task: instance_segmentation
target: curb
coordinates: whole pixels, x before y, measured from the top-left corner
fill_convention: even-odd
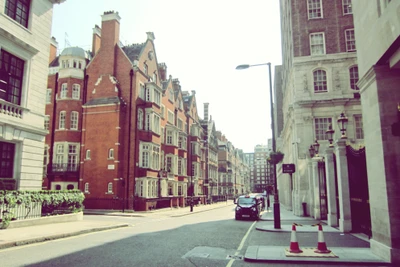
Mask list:
[[[65,238],[69,237],[76,236],[93,232],[96,232],[125,227],[131,226],[128,224],[120,224],[118,225],[106,226],[102,227],[98,227],[89,229],[81,230],[73,232],[60,234],[56,234],[47,236],[34,238],[23,240],[13,241],[1,244],[0,245],[0,250],[17,246],[21,246],[30,244],[43,242],[48,241]]]

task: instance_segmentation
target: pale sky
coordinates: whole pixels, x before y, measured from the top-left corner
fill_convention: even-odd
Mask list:
[[[274,67],[281,64],[280,10],[278,0],[102,0],[68,0],[61,4],[54,5],[52,35],[56,38],[60,51],[67,46],[78,46],[90,51],[93,29],[96,24],[101,27],[101,15],[106,11],[112,10],[118,12],[121,18],[120,25],[120,39],[123,45],[146,42],[146,32],[153,32],[155,36],[155,45],[158,62],[167,64],[167,74],[179,79],[183,91],[195,90],[199,114],[202,119],[204,103],[209,103],[209,114],[215,122],[217,130],[221,131],[234,146],[246,152],[254,152],[254,147],[258,144],[267,144],[272,135],[270,110],[268,66],[261,66],[238,71],[234,68],[241,64],[257,64],[271,62],[273,79]]]

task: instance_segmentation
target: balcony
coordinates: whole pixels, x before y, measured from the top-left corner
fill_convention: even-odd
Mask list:
[[[79,164],[73,163],[64,163],[62,164],[55,164],[49,165],[50,174],[51,173],[72,173],[79,172]]]
[[[0,114],[5,114],[5,115],[17,118],[22,118],[23,112],[24,109],[20,106],[3,100],[4,99],[0,99]]]

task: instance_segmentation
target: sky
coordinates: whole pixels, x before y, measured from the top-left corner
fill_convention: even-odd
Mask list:
[[[95,25],[101,26],[101,15],[106,11],[117,11],[120,16],[120,40],[124,45],[146,42],[146,32],[153,32],[155,36],[155,50],[158,62],[167,64],[167,74],[179,80],[183,91],[196,91],[196,101],[200,117],[203,120],[204,103],[209,103],[209,114],[215,123],[216,130],[222,132],[235,148],[241,149],[246,153],[254,152],[254,147],[259,144],[266,145],[272,136],[271,127],[270,101],[268,65],[241,70],[235,70],[236,66],[243,64],[259,64],[271,62],[273,80],[275,66],[282,64],[280,25],[279,0],[99,0],[68,0],[63,3],[54,5],[53,14],[52,36],[56,38],[60,53],[64,47],[78,46],[90,51],[91,47],[93,29]]]

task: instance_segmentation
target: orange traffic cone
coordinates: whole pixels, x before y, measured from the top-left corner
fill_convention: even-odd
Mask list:
[[[331,251],[332,250],[328,250],[327,246],[324,240],[322,226],[323,225],[319,224],[318,235],[318,244],[317,249],[313,252],[318,253],[330,253]]]
[[[299,245],[297,241],[296,234],[296,224],[293,224],[292,226],[291,239],[289,251],[291,253],[301,253],[304,251],[300,250]]]

